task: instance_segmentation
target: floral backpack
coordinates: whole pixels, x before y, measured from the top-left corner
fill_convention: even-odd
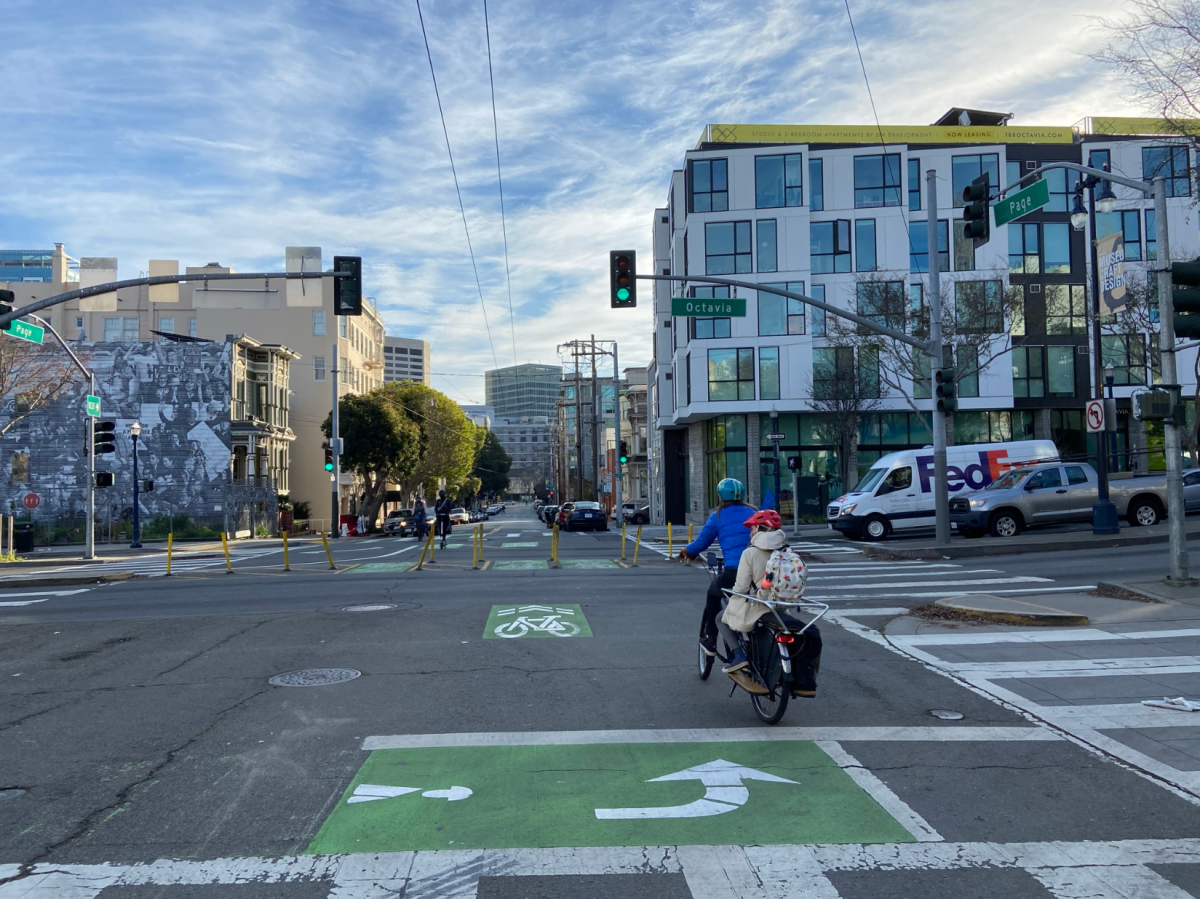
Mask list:
[[[757,594],[759,598],[780,602],[798,602],[802,597],[808,572],[800,556],[789,548],[785,546],[772,552],[767,562],[764,576],[759,584]]]

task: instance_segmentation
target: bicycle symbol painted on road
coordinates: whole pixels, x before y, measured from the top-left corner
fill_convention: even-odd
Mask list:
[[[493,606],[483,637],[509,639],[528,637],[548,637],[567,638],[585,636],[593,636],[581,609],[578,605],[507,605]]]

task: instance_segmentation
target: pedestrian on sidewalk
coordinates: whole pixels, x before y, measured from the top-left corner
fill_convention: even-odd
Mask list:
[[[448,498],[444,489],[439,491],[439,498],[435,504],[435,521],[436,527],[435,534],[441,537],[440,549],[446,549],[446,540],[452,530],[450,515],[453,508],[453,502]]]

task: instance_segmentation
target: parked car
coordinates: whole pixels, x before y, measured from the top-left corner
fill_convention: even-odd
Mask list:
[[[565,528],[567,520],[571,511],[575,507],[576,503],[572,502],[568,502],[561,505],[556,513],[555,522],[561,530]]]
[[[591,502],[580,502],[571,504],[572,508],[567,512],[560,526],[569,531],[588,529],[602,531],[608,531],[607,517],[604,509],[599,503]]]
[[[555,521],[559,507],[556,505],[548,505],[543,508],[541,515],[542,520],[546,523],[547,528],[552,527]]]
[[[503,505],[498,503],[494,503],[489,506],[487,511],[489,515],[496,515],[502,513],[504,509]]]
[[[636,525],[649,523],[650,519],[650,508],[648,503],[635,504],[633,509],[627,509],[625,514],[627,523]]]
[[[462,525],[469,524],[469,516],[467,512],[464,508],[458,507],[452,509],[449,517],[452,525]]]
[[[1200,511],[1200,469],[1190,469],[1183,472],[1183,488],[1186,512]]]
[[[1098,476],[1088,463],[1072,462],[1033,465],[1012,470],[1000,476],[985,489],[953,497],[950,502],[950,518],[961,535],[974,538],[989,532],[996,537],[1014,536],[1029,527],[1075,521],[1091,521],[1098,491]],[[1166,475],[1126,476],[1110,476],[1109,494],[1120,518],[1124,518],[1133,526],[1148,526],[1156,524],[1166,515]]]
[[[383,522],[383,531],[385,535],[393,535],[403,537],[415,533],[415,523],[413,519],[413,511],[408,509],[390,511]]]

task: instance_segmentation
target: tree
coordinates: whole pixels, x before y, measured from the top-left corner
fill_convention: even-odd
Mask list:
[[[862,348],[856,360],[855,348],[832,346],[814,351],[813,375],[809,390],[811,407],[822,415],[817,430],[820,440],[836,447],[839,475],[844,486],[849,489],[857,480],[857,455],[860,421],[863,414],[879,408],[880,384],[873,370],[877,368],[871,348]]]
[[[343,440],[344,449],[339,458],[342,469],[355,472],[364,484],[363,513],[369,521],[374,521],[385,498],[388,482],[400,482],[415,470],[419,461],[420,431],[408,418],[377,389],[367,394],[346,396],[339,400],[339,435]],[[332,435],[331,419],[327,418],[322,427],[327,438]]]
[[[483,442],[485,432],[468,419],[460,406],[444,394],[418,382],[388,382],[375,391],[411,422],[419,431],[418,463],[408,474],[395,480],[402,492],[410,494],[423,490],[426,496],[433,497],[443,481],[449,496],[456,496],[471,475],[477,454]]]
[[[511,469],[512,461],[493,432],[488,430],[476,459],[473,475],[480,480],[483,491],[498,497],[508,488],[510,481],[507,473]]]
[[[60,346],[37,345],[4,335],[0,337],[0,435],[7,433],[19,422],[56,399],[71,387],[73,379],[80,373]],[[75,351],[85,359],[85,354],[80,348]]]

